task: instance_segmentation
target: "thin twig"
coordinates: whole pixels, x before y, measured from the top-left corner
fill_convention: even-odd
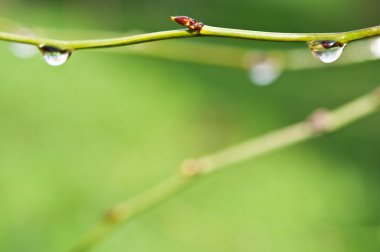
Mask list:
[[[213,37],[221,37],[258,40],[288,42],[306,42],[318,40],[335,40],[343,43],[347,43],[351,41],[358,40],[380,35],[380,26],[378,26],[346,32],[330,33],[288,33],[266,32],[245,30],[215,27],[201,24],[203,25],[197,30],[187,29],[163,31],[122,37],[118,38],[86,40],[78,40],[70,41],[32,37],[23,35],[4,32],[0,32],[0,40],[30,44],[38,46],[53,46],[65,50],[87,49],[91,48],[108,47],[113,47],[144,43],[153,41],[200,36]]]
[[[89,232],[73,251],[79,252],[88,251],[101,241],[110,235],[110,233],[122,224],[142,213],[160,204],[191,184],[207,175],[219,170],[224,167],[267,154],[279,149],[293,145],[321,135],[324,133],[335,131],[375,112],[380,108],[380,87],[374,91],[360,97],[332,111],[322,110],[318,110],[310,116],[307,120],[270,133],[212,154],[195,159],[186,160],[180,167],[179,171],[172,176],[131,199],[119,203],[109,210],[100,224]]]
[[[329,66],[313,59],[308,51],[303,48],[287,50],[253,50],[250,48],[237,46],[205,43],[190,41],[166,41],[166,43],[156,43],[142,44],[135,46],[117,47],[106,52],[126,53],[146,56],[205,65],[210,65],[248,70],[268,58],[278,61],[281,66],[281,71],[295,71],[299,70],[320,68]],[[20,35],[25,30],[32,34],[59,34],[72,37],[78,36],[81,37],[117,37],[122,34],[119,32],[99,31],[77,30],[57,30],[38,27],[27,27],[21,24],[5,19],[0,18],[0,29],[11,31],[16,31]],[[358,63],[375,60],[379,59],[378,53],[373,52],[378,46],[377,39],[368,39],[353,43],[340,60],[331,66],[339,66]],[[136,35],[137,30],[125,32],[124,35]]]

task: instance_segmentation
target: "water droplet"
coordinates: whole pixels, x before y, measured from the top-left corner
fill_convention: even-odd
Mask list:
[[[272,56],[264,55],[259,56],[261,57],[256,57],[251,65],[249,75],[252,82],[259,86],[266,86],[271,84],[281,75],[282,69],[282,65],[278,58]]]
[[[34,57],[36,55],[38,51],[35,46],[30,45],[26,44],[18,43],[13,43],[10,45],[10,49],[13,54],[17,57],[19,58],[26,59]]]
[[[372,53],[376,58],[380,58],[380,38],[378,38],[374,39],[371,43],[371,44],[370,48]]]
[[[313,55],[324,63],[331,63],[337,60],[341,55],[343,51],[347,44],[336,41],[330,40],[325,40],[323,41],[315,41],[309,42],[307,43]]]
[[[40,46],[40,49],[46,62],[50,65],[55,66],[59,66],[63,64],[67,61],[70,56],[72,52],[71,50],[64,50],[51,46]]]
[[[11,51],[16,57],[24,59],[31,58],[37,54],[39,52],[38,51],[35,46],[26,44],[18,43],[11,43],[10,45],[10,49]],[[28,36],[33,37],[35,37],[35,35],[30,29],[24,28],[19,28],[18,30],[14,31],[14,33]]]

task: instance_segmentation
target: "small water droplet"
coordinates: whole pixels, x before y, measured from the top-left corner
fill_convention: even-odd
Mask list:
[[[371,44],[370,48],[372,53],[376,58],[380,58],[380,38],[378,38],[374,39],[371,43]]]
[[[10,49],[13,54],[17,57],[19,58],[26,59],[34,57],[36,55],[38,51],[35,46],[30,45],[26,44],[18,43],[13,43],[10,45]]]
[[[40,46],[40,49],[46,62],[50,65],[55,66],[59,66],[63,64],[67,61],[70,56],[72,52],[71,50],[63,50],[56,47],[50,46]]]
[[[336,41],[330,40],[326,40],[322,41],[312,41],[307,43],[313,55],[324,63],[331,63],[337,60],[341,55],[343,51],[347,44]]]
[[[261,56],[255,59],[254,59],[253,63],[251,63],[250,71],[249,75],[252,82],[259,86],[266,86],[271,84],[281,75],[282,69],[282,65],[280,61],[275,57],[270,56],[266,55],[261,55]]]
[[[39,52],[38,51],[35,46],[26,44],[18,43],[11,43],[10,45],[10,49],[11,51],[16,57],[24,59],[31,58],[37,54]],[[18,30],[14,31],[14,33],[28,36],[33,37],[35,37],[35,34],[30,29],[24,28],[19,28]]]

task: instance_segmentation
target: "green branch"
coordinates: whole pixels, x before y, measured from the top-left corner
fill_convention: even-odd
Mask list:
[[[270,133],[212,154],[195,159],[190,159],[184,162],[180,167],[179,171],[172,176],[131,199],[119,203],[108,211],[101,223],[89,232],[73,251],[78,252],[88,251],[101,241],[107,237],[117,228],[122,224],[150,209],[160,204],[191,184],[207,175],[226,167],[249,159],[253,159],[276,150],[302,142],[325,133],[335,131],[375,112],[380,108],[380,88],[370,93],[356,99],[332,111],[323,110],[319,110],[312,114],[307,120]]]
[[[91,48],[108,47],[113,47],[144,43],[161,40],[184,38],[200,36],[209,37],[221,37],[245,39],[255,40],[297,42],[306,42],[320,40],[334,40],[343,43],[347,43],[351,41],[358,40],[380,35],[380,26],[373,27],[354,31],[335,33],[285,33],[267,32],[244,30],[223,28],[204,25],[188,17],[173,17],[172,19],[178,22],[178,18],[182,18],[180,24],[187,26],[190,29],[175,30],[165,31],[128,36],[118,38],[68,41],[44,38],[39,38],[4,32],[0,32],[0,40],[30,44],[38,46],[49,45],[65,50],[87,49]],[[194,26],[194,22],[201,26]],[[183,18],[187,18],[184,22]],[[185,22],[190,22],[189,24]]]
[[[107,52],[124,53],[140,55],[170,60],[186,62],[205,65],[210,65],[233,68],[237,68],[250,71],[255,64],[260,63],[261,59],[270,58],[276,60],[281,63],[281,70],[285,71],[289,71],[327,67],[327,65],[314,60],[310,56],[310,52],[304,49],[278,50],[253,50],[249,48],[238,46],[204,43],[198,41],[173,41],[175,40],[164,43],[155,43],[141,44],[137,46],[133,46],[117,47],[112,50],[107,50]],[[16,23],[12,21],[0,18],[0,29],[7,30],[25,30],[32,34],[33,32],[45,34],[59,34],[72,37],[78,36],[83,37],[118,37],[123,34],[119,32],[76,30],[55,30],[37,27],[29,27],[31,30],[21,24]],[[352,44],[349,50],[346,50],[342,58],[332,66],[338,66],[358,63],[380,59],[371,49],[376,39],[366,39]],[[123,35],[136,35],[136,30],[134,33],[124,31]]]
[[[81,40],[68,41],[33,37],[9,33],[4,32],[0,32],[0,40],[30,44],[38,46],[47,45],[56,47],[65,50],[88,49],[92,48],[111,47],[123,46],[127,45],[143,43],[160,40],[189,37],[196,35],[183,29],[181,30],[175,30],[149,33],[138,35],[133,35],[124,37],[107,39]]]
[[[266,32],[245,30],[224,28],[208,26],[205,25],[201,30],[200,35],[218,37],[225,37],[245,39],[256,40],[270,41],[287,42],[305,42],[321,40],[332,40],[339,41],[343,43],[347,43],[353,41],[376,36],[380,34],[380,26],[371,27],[369,28],[351,31],[347,32],[329,33],[288,33]]]

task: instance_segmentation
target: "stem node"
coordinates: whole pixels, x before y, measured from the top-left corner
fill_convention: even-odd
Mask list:
[[[314,135],[320,135],[326,133],[330,130],[332,124],[332,120],[331,113],[327,109],[321,108],[312,113],[310,117],[308,118],[308,122],[312,131]]]
[[[126,215],[127,215],[129,211],[127,207],[117,205],[106,211],[105,216],[104,218],[106,222],[111,223],[117,223],[123,220]]]
[[[206,168],[206,164],[202,161],[199,159],[188,159],[183,162],[180,168],[180,171],[183,176],[190,178],[200,175],[205,169]]]

